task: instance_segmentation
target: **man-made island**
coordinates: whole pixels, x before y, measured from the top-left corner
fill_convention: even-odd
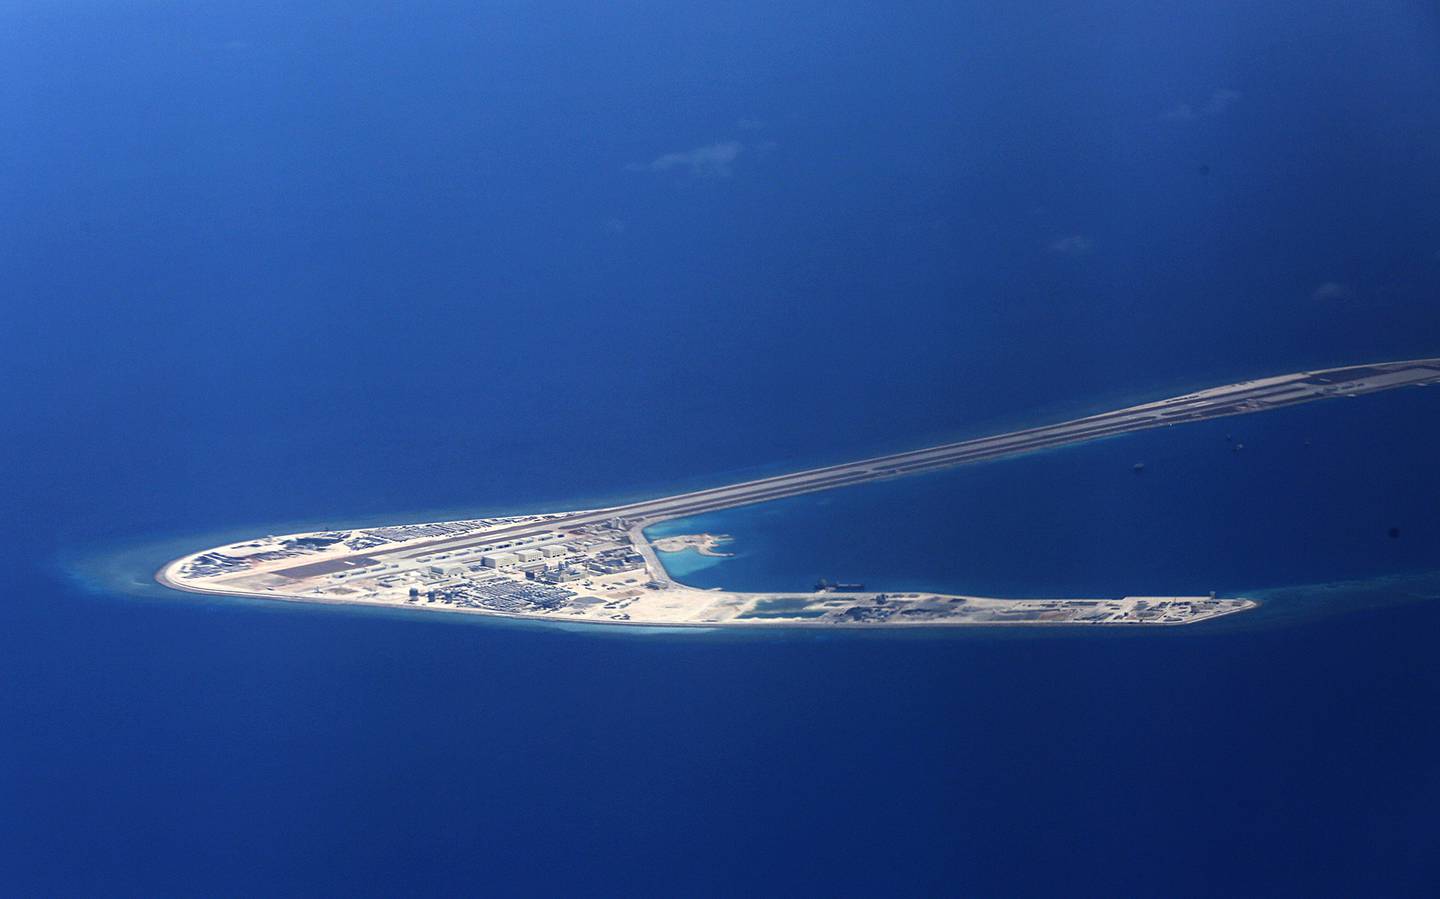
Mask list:
[[[1145,429],[1268,410],[1326,398],[1440,383],[1440,357],[1297,373],[1232,384],[1055,424],[601,509],[271,536],[206,550],[174,560],[155,575],[160,583],[179,590],[295,601],[358,604],[589,623],[706,627],[854,627],[1010,624],[1187,624],[1254,608],[1253,600],[1210,596],[1164,597],[1001,599],[932,593],[852,591],[822,584],[812,593],[746,593],[696,589],[671,581],[655,550],[717,553],[718,535],[671,536],[652,543],[643,530],[664,520],[1043,449]]]

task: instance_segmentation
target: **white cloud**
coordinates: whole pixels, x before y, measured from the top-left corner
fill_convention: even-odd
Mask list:
[[[742,118],[737,121],[736,126],[741,130],[753,131],[764,128],[764,122],[755,118]]]
[[[1338,282],[1328,281],[1319,285],[1311,294],[1312,300],[1319,301],[1332,301],[1349,299],[1353,294],[1348,286]]]
[[[626,167],[630,171],[666,172],[677,169],[688,170],[689,174],[698,178],[718,178],[729,177],[733,172],[733,164],[745,147],[739,142],[732,140],[695,148],[684,152],[667,153],[645,164],[632,164]]]
[[[1189,103],[1181,103],[1160,113],[1160,119],[1166,121],[1189,121],[1202,117],[1212,117],[1222,115],[1242,99],[1242,93],[1232,89],[1221,88],[1212,91],[1209,97],[1197,107]]]
[[[602,227],[607,233],[614,234],[622,234],[626,229],[626,221],[613,217],[607,219],[602,222]]]
[[[1063,255],[1072,256],[1079,256],[1089,254],[1094,248],[1094,241],[1083,235],[1076,234],[1058,238],[1049,245],[1050,251]]]
[[[1202,114],[1207,115],[1221,115],[1242,98],[1242,94],[1238,91],[1227,89],[1216,89],[1202,108]]]

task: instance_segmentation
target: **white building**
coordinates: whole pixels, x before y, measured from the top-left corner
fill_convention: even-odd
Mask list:
[[[481,560],[483,565],[486,567],[499,569],[511,567],[519,563],[520,559],[516,553],[502,552],[483,555]]]

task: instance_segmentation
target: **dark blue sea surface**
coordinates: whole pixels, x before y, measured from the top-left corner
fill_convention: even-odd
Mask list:
[[[834,634],[585,629],[177,595],[151,583],[154,568],[179,553],[260,532],[591,506],[1022,426],[1268,373],[1440,353],[1440,15],[1432,3],[1240,2],[652,4],[20,2],[0,3],[0,738],[0,896],[371,895],[1434,895],[1440,882],[1440,676],[1434,387],[1140,435],[675,524],[734,532],[737,557],[684,575],[695,583],[801,590],[818,577],[1005,595],[1218,591],[1262,596],[1262,610],[1195,628]]]

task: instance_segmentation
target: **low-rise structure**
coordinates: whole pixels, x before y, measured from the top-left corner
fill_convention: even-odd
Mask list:
[[[512,567],[520,562],[518,554],[506,552],[485,554],[481,559],[483,566],[498,569]]]

